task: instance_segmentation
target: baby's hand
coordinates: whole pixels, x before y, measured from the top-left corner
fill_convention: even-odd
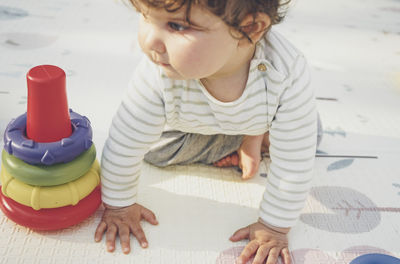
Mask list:
[[[272,229],[259,222],[256,222],[244,228],[237,230],[230,239],[231,241],[236,242],[245,239],[249,239],[250,241],[244,249],[239,257],[238,256],[237,264],[244,264],[254,255],[256,256],[251,264],[258,264],[265,263],[265,259],[267,259],[266,264],[277,264],[279,255],[283,258],[283,263],[288,264],[292,263],[288,247],[288,241],[287,236],[288,228],[283,229],[277,228]]]
[[[138,204],[135,204],[127,207],[114,207],[105,205],[106,208],[101,221],[98,226],[95,232],[95,241],[97,242],[101,241],[104,233],[106,233],[106,239],[107,251],[113,252],[115,248],[115,241],[118,233],[123,253],[128,254],[130,251],[130,232],[135,236],[142,248],[147,248],[148,243],[139,221],[143,219],[154,225],[159,224],[153,212]]]

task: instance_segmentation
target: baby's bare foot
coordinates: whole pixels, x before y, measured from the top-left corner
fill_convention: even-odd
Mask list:
[[[240,147],[237,152],[234,152],[221,159],[213,164],[214,166],[221,167],[228,167],[239,166],[242,170],[242,179],[249,179],[253,177],[257,173],[261,159],[261,152],[268,152],[269,144],[269,132],[258,136],[245,136]]]
[[[261,158],[261,147],[263,140],[265,134],[257,136],[245,136],[240,147],[238,151],[239,159],[239,165],[242,170],[242,179],[249,179],[253,177],[258,171]]]

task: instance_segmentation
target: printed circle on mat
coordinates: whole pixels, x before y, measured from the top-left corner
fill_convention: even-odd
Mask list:
[[[100,183],[100,167],[98,161],[96,160],[88,172],[77,180],[61,185],[44,187],[38,186],[32,186],[24,183],[14,178],[2,167],[0,174],[0,180],[2,184],[2,191],[4,195],[23,205],[29,206],[36,210],[44,208],[57,208],[70,205],[75,205],[82,199],[91,193],[96,186]]]
[[[216,264],[235,263],[236,263],[237,259],[238,258],[245,247],[243,246],[236,246],[225,250],[219,255],[216,261]],[[253,262],[254,258],[254,256],[253,256],[244,264],[250,264]],[[279,264],[281,264],[280,261]]]
[[[37,186],[50,186],[59,185],[73,181],[85,174],[91,167],[96,157],[96,150],[93,143],[90,148],[69,163],[61,163],[49,166],[41,165],[31,165],[19,159],[3,150],[2,155],[2,163],[6,172],[16,179],[21,181],[24,183]]]
[[[58,208],[35,210],[28,206],[22,205],[7,197],[0,191],[0,208],[7,217],[19,225],[38,230],[56,230],[65,228],[80,223],[94,213],[101,204],[101,190],[99,185],[88,196],[83,199],[75,206],[67,206]]]
[[[366,254],[358,257],[349,263],[352,264],[384,264],[400,264],[400,259],[388,255],[382,254]]]
[[[36,142],[26,137],[25,133],[26,129],[27,115],[26,113],[21,115],[9,123],[4,134],[4,149],[10,154],[30,164],[42,164],[47,166],[59,163],[65,163],[69,162],[91,147],[92,143],[92,130],[90,122],[87,118],[76,113],[70,110],[71,126],[72,124],[73,131],[70,137],[61,139],[60,141],[44,143]]]

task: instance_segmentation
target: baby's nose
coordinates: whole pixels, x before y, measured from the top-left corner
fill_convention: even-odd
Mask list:
[[[155,32],[149,32],[149,33],[146,39],[146,45],[150,50],[160,54],[162,54],[166,52],[166,48],[164,43],[161,38],[160,35]]]

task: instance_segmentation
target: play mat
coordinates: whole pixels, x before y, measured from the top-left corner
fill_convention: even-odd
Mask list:
[[[396,0],[336,0],[294,0],[287,19],[275,29],[292,41],[307,57],[312,69],[313,85],[317,87],[318,107],[324,127],[323,139],[317,154],[313,186],[298,223],[290,232],[290,247],[294,264],[344,264],[363,254],[379,253],[400,258],[400,2]],[[234,231],[253,222],[257,217],[258,206],[267,180],[267,170],[269,159],[265,157],[256,178],[242,182],[236,168],[221,169],[202,165],[178,166],[161,169],[145,164],[139,186],[139,202],[155,212],[159,221],[159,226],[142,223],[150,245],[147,249],[141,249],[136,241],[132,242],[133,251],[128,255],[123,255],[118,244],[115,253],[106,253],[104,242],[94,243],[94,232],[102,214],[102,207],[79,225],[57,231],[36,231],[17,225],[0,213],[0,264],[45,263],[179,263],[224,264],[233,263],[247,241],[233,243],[228,240]],[[106,0],[0,0],[0,142],[3,146],[3,133],[10,120],[25,112],[27,105],[26,73],[34,66],[42,64],[54,64],[64,69],[67,76],[68,107],[90,118],[93,129],[93,140],[100,156],[111,120],[140,56],[136,40],[137,16],[132,9],[120,1]]]

